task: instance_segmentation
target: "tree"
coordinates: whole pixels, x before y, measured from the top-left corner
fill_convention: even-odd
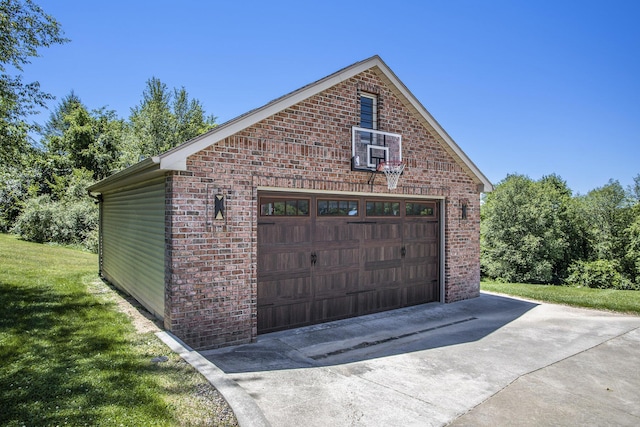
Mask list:
[[[6,164],[15,164],[21,153],[31,148],[28,142],[28,132],[32,127],[25,122],[26,116],[34,113],[38,107],[44,107],[47,100],[52,100],[52,96],[42,91],[38,82],[24,83],[21,75],[24,65],[30,63],[30,59],[37,56],[40,48],[67,42],[62,36],[62,31],[58,22],[30,0],[0,0],[0,160]]]
[[[581,214],[589,226],[589,243],[594,252],[592,258],[608,260],[621,260],[624,256],[624,230],[630,225],[630,210],[632,203],[624,189],[617,180],[611,180],[602,187],[592,190],[578,199],[581,205]]]
[[[143,92],[143,98],[139,106],[132,108],[130,117],[131,129],[137,148],[139,156],[149,157],[171,148],[173,141],[173,131],[174,129],[172,113],[170,108],[171,96],[166,85],[158,79],[154,77],[147,81],[146,86]]]
[[[175,124],[174,135],[172,146],[175,146],[187,141],[209,130],[214,127],[216,118],[212,115],[206,116],[202,105],[198,100],[194,99],[190,100],[185,88],[183,86],[180,90],[174,89],[173,102],[172,104]]]
[[[95,179],[102,179],[114,171],[119,160],[121,147],[125,126],[124,122],[116,117],[115,112],[103,108],[90,112],[72,92],[55,110],[45,128],[48,133],[44,135],[44,144],[54,164],[55,169],[55,175],[65,175],[73,169],[85,169],[91,172]]]
[[[566,275],[570,262],[571,243],[576,234],[572,224],[571,192],[561,178],[555,175],[547,176],[536,182],[523,175],[510,175],[497,185],[493,192],[488,194],[481,209],[481,263],[483,272],[486,276],[511,282],[518,281],[541,283],[559,282]]]
[[[170,149],[190,139],[207,131],[215,126],[215,117],[205,115],[202,105],[198,100],[191,100],[185,88],[170,90],[157,78],[153,77],[146,82],[142,100],[139,105],[131,109],[130,126],[123,155],[122,166],[127,166],[138,162],[141,158],[153,156]]]
[[[636,203],[640,203],[640,173],[633,178],[633,182],[634,181],[633,185],[629,186],[627,192],[629,194],[629,198]]]
[[[51,113],[48,121],[45,125],[42,132],[45,138],[55,136],[62,136],[68,127],[68,123],[65,123],[66,116],[72,112],[76,107],[83,106],[81,99],[76,95],[74,91],[71,91],[69,95],[65,96]]]
[[[633,220],[624,233],[629,237],[626,245],[625,263],[626,271],[630,279],[640,286],[640,203],[637,203],[633,209]]]

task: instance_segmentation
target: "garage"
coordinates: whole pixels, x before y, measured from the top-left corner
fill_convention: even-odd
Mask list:
[[[128,292],[163,321],[164,327],[194,349],[203,350],[254,342],[260,334],[436,301],[447,303],[478,297],[480,293],[480,194],[492,190],[491,183],[390,68],[376,56],[355,63],[239,116],[171,150],[145,159],[89,187],[90,195],[100,203],[100,274],[114,285]]]
[[[258,334],[351,317],[440,300],[440,208],[438,200],[414,199],[360,195],[345,195],[262,192],[259,196],[258,226],[257,299]]]

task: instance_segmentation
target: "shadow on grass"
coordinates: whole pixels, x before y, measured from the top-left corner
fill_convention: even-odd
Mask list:
[[[149,362],[153,354],[144,351],[144,343],[133,342],[132,328],[127,318],[86,293],[81,286],[54,287],[45,285],[31,286],[16,285],[0,282],[0,299],[2,306],[0,321],[0,399],[3,407],[0,411],[0,425],[90,425],[120,423],[125,413],[130,425],[143,425],[152,420],[163,420],[160,424],[172,424],[172,416],[165,403],[153,390],[158,388],[153,373],[166,368]]]

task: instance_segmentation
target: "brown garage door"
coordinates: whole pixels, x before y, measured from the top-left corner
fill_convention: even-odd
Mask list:
[[[259,195],[258,244],[258,332],[262,333],[377,312],[412,305],[439,300],[439,222],[437,201],[390,199],[360,196],[354,197],[276,193],[264,193]]]

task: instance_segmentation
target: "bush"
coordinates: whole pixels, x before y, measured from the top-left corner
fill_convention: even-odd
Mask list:
[[[49,195],[44,195],[27,201],[21,214],[16,221],[12,231],[25,240],[41,243],[48,242],[70,245],[79,245],[93,251],[97,251],[97,240],[98,210],[96,206],[91,200],[63,201],[52,201]]]
[[[6,232],[10,230],[23,209],[23,202],[29,198],[32,189],[37,189],[36,177],[37,173],[33,170],[8,167],[5,170],[3,164],[3,170],[0,170],[0,232]]]
[[[93,253],[98,253],[99,247],[99,233],[97,225],[96,227],[88,231],[82,243],[82,246],[89,251]]]
[[[566,284],[576,286],[585,286],[590,288],[607,289],[634,290],[640,289],[640,287],[627,279],[619,272],[617,264],[609,260],[597,260],[588,262],[583,261],[579,261],[573,264],[570,268],[570,274],[566,281]]]
[[[25,240],[40,243],[51,241],[54,233],[54,219],[55,211],[54,204],[48,195],[44,195],[27,201],[24,205],[23,210],[15,222],[12,231],[17,234]]]

